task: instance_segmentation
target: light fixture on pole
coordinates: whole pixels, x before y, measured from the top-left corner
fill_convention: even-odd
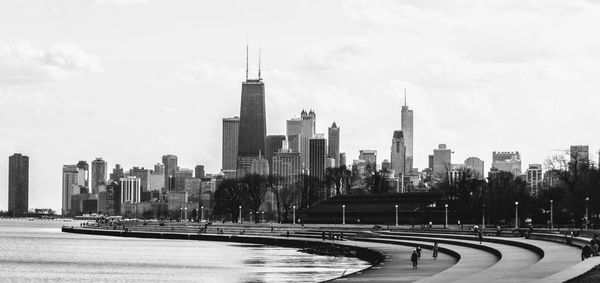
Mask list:
[[[518,228],[519,221],[518,220],[518,203],[519,205],[518,201],[515,201],[515,228]]]
[[[293,224],[296,224],[296,213],[295,210],[296,212],[296,207],[294,204],[293,209]]]
[[[485,206],[487,205],[483,204],[482,205],[482,229],[485,229]]]
[[[242,223],[242,207],[240,204],[239,209],[239,218],[238,222],[241,223]]]
[[[447,228],[448,226],[448,204],[445,204],[445,221],[444,228]]]
[[[342,224],[345,224],[345,205],[342,205]]]
[[[201,206],[201,221],[204,221],[204,208],[205,207]]]
[[[396,203],[395,208],[395,226],[398,226],[398,206]]]
[[[589,197],[586,197],[585,200],[585,207],[586,211],[585,216],[585,224],[587,230],[588,228],[589,215],[588,211],[589,213],[588,207]]]
[[[187,206],[185,207],[184,208],[184,214],[185,218],[183,219],[187,220],[187,208],[188,210]]]
[[[553,223],[554,225],[553,220],[553,200],[550,200],[550,228],[552,231],[553,227]]]

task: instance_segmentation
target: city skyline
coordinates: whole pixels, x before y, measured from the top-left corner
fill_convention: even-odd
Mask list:
[[[250,38],[250,62],[257,60],[257,48],[261,48],[267,115],[267,135],[285,135],[285,121],[299,115],[301,109],[312,109],[318,114],[317,133],[325,133],[334,120],[340,128],[340,152],[345,152],[349,163],[358,157],[359,149],[376,149],[382,160],[389,157],[390,135],[400,128],[400,112],[406,87],[408,106],[414,111],[414,168],[426,168],[428,156],[438,144],[447,144],[455,153],[451,160],[461,162],[472,156],[482,158],[488,171],[493,151],[520,151],[523,168],[542,162],[555,149],[568,149],[569,145],[588,144],[592,160],[597,161],[600,135],[590,129],[600,121],[594,111],[598,104],[592,96],[599,87],[589,71],[598,54],[591,51],[600,45],[586,36],[597,19],[589,17],[600,8],[590,3],[552,4],[542,7],[514,8],[535,19],[553,19],[559,11],[573,21],[560,29],[561,19],[543,27],[558,34],[540,33],[538,38],[528,39],[527,32],[540,27],[535,24],[520,31],[514,24],[501,27],[512,20],[520,26],[531,23],[525,17],[514,19],[481,7],[460,12],[450,7],[429,7],[425,4],[384,2],[367,7],[358,2],[325,4],[305,32],[295,29],[285,44],[272,35],[285,33],[269,26],[268,36],[248,31],[262,26],[255,22],[228,37],[209,37],[219,41],[208,43],[176,37],[196,33],[221,33],[249,24],[246,20],[231,21],[230,26],[212,31],[197,27],[215,18],[200,19],[184,13],[183,18],[189,21],[185,27],[127,25],[112,37],[97,19],[114,12],[118,14],[113,25],[123,24],[130,15],[149,17],[164,4],[149,2],[126,6],[93,4],[41,3],[35,11],[27,10],[26,4],[6,2],[7,9],[0,9],[1,31],[6,35],[0,42],[0,101],[1,114],[0,154],[6,157],[18,151],[30,157],[29,207],[61,208],[61,172],[63,165],[102,156],[109,171],[117,163],[128,169],[134,166],[150,167],[168,153],[177,154],[181,168],[193,168],[197,164],[204,164],[208,173],[216,173],[221,167],[221,135],[223,118],[239,115],[240,84],[243,80],[245,39]],[[450,40],[438,33],[418,36],[411,29],[421,25],[429,31],[449,22],[452,28],[463,28],[451,20],[466,14],[472,21],[491,14],[499,17],[498,22],[469,29],[469,36],[485,40],[458,38]],[[153,52],[165,47],[148,36],[127,40],[126,33],[137,28],[162,34],[177,30],[169,39],[181,41],[179,54],[158,59]],[[8,163],[0,164],[0,210],[7,210]],[[499,38],[484,37],[487,26],[516,42],[513,50],[494,47]],[[76,21],[82,15],[90,16],[92,22],[57,33],[60,17]],[[274,16],[288,9],[272,2],[265,14]],[[298,23],[312,9],[297,1]],[[143,106],[128,113],[115,109],[136,101]],[[324,26],[338,27],[350,24],[332,39]],[[431,41],[443,43],[439,49],[416,52]],[[435,13],[446,13],[450,19],[425,23]],[[408,11],[412,11],[408,28],[398,17]],[[393,31],[407,40],[389,40],[385,38]],[[232,12],[231,17],[250,18],[253,13]],[[143,43],[150,43],[148,53],[133,48]],[[46,39],[44,29],[60,36]],[[375,25],[384,25],[388,30],[374,32]],[[570,44],[561,44],[561,35],[568,36]],[[412,61],[398,51],[417,55]],[[557,129],[573,131],[556,137]],[[80,33],[90,30],[98,40]],[[26,63],[21,65],[10,58],[23,58]],[[248,4],[247,11],[256,11],[257,7]],[[392,65],[384,63],[382,56],[393,61]],[[255,72],[257,63],[251,63],[251,73]],[[574,8],[564,12],[562,4]],[[586,56],[576,57],[581,48]],[[120,85],[115,88],[101,85]]]

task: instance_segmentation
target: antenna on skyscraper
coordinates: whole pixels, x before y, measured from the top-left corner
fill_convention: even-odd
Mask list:
[[[405,102],[404,106],[406,106],[407,105],[406,100],[406,87],[404,90],[404,102]]]
[[[246,51],[246,81],[248,81],[248,50],[249,48],[248,49],[248,44],[247,42]]]
[[[261,52],[259,47],[259,55],[258,70],[258,79],[261,80]]]

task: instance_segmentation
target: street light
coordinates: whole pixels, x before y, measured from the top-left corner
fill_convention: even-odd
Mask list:
[[[261,211],[262,219],[261,223],[262,221],[264,224],[264,211]]]
[[[519,205],[518,201],[515,201],[515,228],[518,228],[518,203]]]
[[[586,207],[585,221],[586,229],[588,229],[588,218],[589,220],[588,207],[589,197],[586,197],[585,200],[585,209]]]
[[[550,200],[550,227],[552,231],[553,228],[553,200]]]
[[[448,204],[445,204],[445,223],[444,228],[447,228],[448,226]]]
[[[485,229],[485,206],[487,205],[483,204],[482,205],[482,229]]]
[[[180,219],[184,218],[183,217],[183,207],[180,207]]]
[[[395,225],[398,226],[398,206],[396,203],[395,208]]]
[[[184,208],[184,214],[185,218],[183,219],[187,220],[187,208],[188,210],[187,206],[185,207]]]
[[[342,219],[342,224],[345,224],[345,205],[342,205],[342,214],[343,212]]]
[[[240,204],[239,209],[239,218],[238,222],[241,223],[242,223],[242,207]]]
[[[201,206],[201,221],[205,220],[204,219],[204,208],[205,207]]]
[[[296,207],[294,204],[293,209],[293,224],[296,224],[296,218],[295,214],[296,216],[295,210],[296,212]]]

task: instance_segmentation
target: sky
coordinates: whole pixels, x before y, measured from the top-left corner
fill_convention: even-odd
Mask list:
[[[452,163],[462,163],[470,155],[482,158],[488,170],[493,151],[520,151],[524,168],[573,145],[588,144],[594,161],[600,148],[599,111],[600,67],[600,0],[540,1],[501,0],[311,1],[261,1],[51,0],[7,1],[0,2],[0,158],[0,211],[8,208],[8,157],[16,152],[30,156],[29,207],[60,209],[62,166],[101,157],[108,162],[109,172],[117,162],[127,169],[133,166],[152,167],[165,154],[177,154],[180,167],[189,168],[202,163],[210,174],[220,172],[222,118],[239,115],[241,84],[245,77],[245,49],[250,46],[250,77],[256,77],[259,49],[262,56],[262,75],[266,88],[267,134],[285,134],[285,120],[298,116],[303,109],[316,111],[318,133],[325,133],[334,120],[341,129],[341,152],[346,152],[349,163],[358,158],[359,149],[377,149],[379,162],[389,158],[393,131],[400,129],[400,112],[406,88],[408,106],[414,110],[414,165],[422,170],[436,145],[444,143],[453,150]]]

